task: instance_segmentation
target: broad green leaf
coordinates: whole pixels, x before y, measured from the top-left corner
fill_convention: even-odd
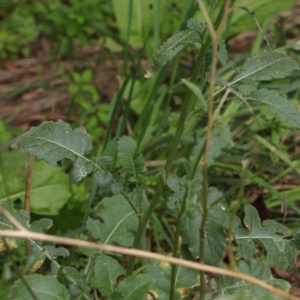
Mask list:
[[[218,265],[222,257],[226,244],[226,227],[227,223],[226,218],[225,209],[220,203],[210,208],[207,218],[205,241],[205,264]],[[182,230],[183,244],[186,244],[193,257],[197,258],[199,255],[199,247],[200,243],[199,230],[201,226],[203,209],[202,210],[203,200],[203,190],[196,196],[188,198],[186,211],[183,217],[183,226]],[[223,195],[215,188],[208,188],[208,205],[220,198]]]
[[[298,64],[289,56],[283,53],[276,51],[261,51],[248,60],[244,66],[242,71],[235,77],[234,81],[230,85],[241,80],[255,80],[253,81],[262,80],[268,80],[280,78],[283,78],[288,75],[294,70],[299,69]]]
[[[49,276],[44,276],[36,274],[30,275],[25,277],[26,282],[29,286],[35,295],[39,300],[67,300],[71,298],[65,286],[61,284],[58,280],[54,278]],[[19,300],[24,299],[33,300],[33,298],[26,287],[21,279],[18,279],[11,288],[9,296],[9,300]]]
[[[239,255],[247,260],[253,257],[255,250],[254,242],[258,244],[266,250],[266,258],[269,265],[274,265],[283,270],[292,268],[295,262],[297,254],[297,249],[291,241],[286,238],[291,236],[291,234],[284,226],[277,222],[272,220],[265,220],[262,224],[257,211],[252,205],[247,205],[245,208],[245,215],[244,222],[248,230],[245,230],[241,224],[234,229],[235,238],[239,247]]]
[[[96,280],[96,285],[99,290],[100,291],[102,296],[108,296],[112,293],[115,288],[117,280],[117,278],[121,275],[125,273],[124,269],[121,266],[116,260],[109,256],[103,255],[101,255],[96,258],[94,272]]]
[[[98,220],[94,220],[89,218],[87,222],[87,228],[89,232],[93,235],[93,237],[99,240],[99,242],[106,244],[118,244],[127,247],[131,247],[134,239],[138,224],[138,218],[132,208],[128,203],[126,199],[122,195],[119,195],[108,198],[104,198],[101,202],[98,212],[99,217],[104,221],[101,224]]]
[[[134,158],[132,152],[137,148],[137,144],[136,143],[132,138],[127,136],[124,136],[119,139],[117,149],[118,153],[117,155],[121,164],[126,172],[133,175],[136,182],[137,180],[138,182],[138,174],[144,167],[144,159],[141,153],[138,154],[136,158]]]
[[[90,138],[85,129],[81,128],[73,130],[70,125],[62,121],[54,122],[50,121],[44,123],[38,127],[33,127],[27,132],[14,139],[11,143],[10,147],[37,157],[39,159],[43,160],[52,166],[57,166],[57,163],[63,159],[67,158],[74,162],[74,165],[70,177],[71,182],[77,183],[78,182],[92,172],[93,168],[92,164],[84,155],[88,154],[92,147]]]
[[[124,0],[120,1],[114,0],[112,2],[117,24],[123,40],[126,40],[129,34],[129,44],[133,47],[138,48],[142,48],[146,37],[149,31],[153,26],[156,2],[155,0]],[[132,9],[130,21],[130,32],[128,32],[130,1],[132,4]]]
[[[242,299],[248,300],[257,299],[269,299],[271,300],[274,295],[268,291],[251,283],[246,282],[240,279],[230,277],[220,276],[221,284],[217,286],[213,279],[212,285],[214,289],[218,290],[219,294],[223,296],[230,295],[237,295]],[[255,259],[251,259],[246,262],[241,260],[238,264],[238,269],[242,272],[250,275],[269,283],[286,291],[288,291],[290,287],[289,282],[279,279],[274,279],[267,263],[263,257]],[[214,299],[213,295],[208,295],[208,299]],[[283,300],[283,297],[274,298],[274,299]]]
[[[146,300],[148,291],[150,288],[154,280],[153,277],[143,274],[138,274],[138,275],[125,278],[125,280],[121,281],[118,285],[116,289],[111,295],[109,299],[110,300]]]
[[[172,267],[169,263],[163,262],[151,262],[146,268],[144,272],[146,274],[152,276],[154,281],[151,288],[151,292],[157,300],[168,300],[169,298],[170,287],[171,275],[171,271]],[[189,288],[193,287],[199,284],[199,271],[195,270],[178,266],[176,275],[175,290],[175,300],[183,299],[189,291],[188,287]]]
[[[35,161],[33,166],[31,188],[31,211],[37,214],[50,215],[56,215],[69,199],[71,194],[68,177],[62,168],[52,168],[42,161]],[[24,154],[16,152],[5,152],[1,154],[3,163],[1,167],[0,182],[0,202],[9,202],[14,201],[17,199],[24,201],[25,195],[25,184],[28,161],[28,156]]]
[[[193,38],[196,30],[187,30],[185,31],[177,32],[164,43],[160,46],[158,50],[155,51],[149,63],[147,71],[145,78],[150,78],[157,74],[159,70],[178,54],[186,45],[193,42]]]
[[[256,100],[261,102],[267,105],[269,109],[269,113],[280,118],[284,121],[295,127],[300,128],[300,113],[297,107],[288,100],[280,96],[277,91],[264,89],[260,89],[255,92],[249,97],[246,99],[252,100]]]

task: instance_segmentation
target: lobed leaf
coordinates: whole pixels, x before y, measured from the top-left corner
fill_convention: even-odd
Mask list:
[[[242,71],[234,78],[234,83],[241,80],[268,80],[280,78],[283,78],[288,75],[294,70],[300,69],[299,68],[298,64],[290,57],[284,53],[276,51],[261,51],[248,60],[244,66]]]
[[[138,174],[144,167],[144,159],[141,153],[140,152],[136,158],[134,158],[132,152],[137,148],[137,144],[136,143],[132,138],[127,136],[124,136],[119,139],[117,149],[118,152],[117,155],[121,164],[126,172],[133,175],[135,180],[138,181]]]
[[[155,51],[150,61],[145,78],[150,78],[157,74],[159,70],[178,54],[185,46],[193,41],[195,30],[190,30],[178,32],[169,38],[166,42],[161,45],[159,49]]]
[[[247,99],[259,101],[267,105],[269,109],[270,114],[277,116],[289,124],[297,128],[300,128],[300,113],[297,107],[285,98],[280,96],[278,92],[274,90],[260,89],[250,95]]]
[[[63,159],[67,158],[74,162],[74,167],[70,177],[71,182],[77,183],[78,182],[92,172],[93,166],[89,160],[84,157],[92,147],[90,138],[85,129],[81,128],[73,130],[70,125],[62,121],[54,122],[50,121],[44,123],[38,127],[33,127],[27,132],[14,139],[10,144],[10,147],[37,157],[39,159],[43,160],[52,166],[57,166],[57,163]]]
[[[244,222],[248,230],[244,229],[240,221],[234,232],[236,241],[237,241],[239,248],[238,255],[247,260],[252,259],[255,251],[254,241],[267,251],[266,258],[269,265],[274,265],[283,270],[293,267],[297,254],[297,250],[293,243],[286,238],[291,236],[289,230],[279,223],[272,220],[267,220],[262,223],[262,225],[257,210],[250,204],[245,207],[245,215]]]
[[[273,299],[274,295],[270,292],[266,290],[251,283],[246,282],[240,279],[230,277],[220,276],[221,285],[217,286],[213,279],[211,283],[214,289],[217,290],[220,296],[235,295],[240,296],[236,299],[243,299],[247,300],[258,299]],[[267,262],[264,258],[260,257],[261,258],[253,259],[253,258],[246,262],[241,260],[238,264],[239,271],[248,274],[286,291],[288,291],[290,287],[289,283],[287,281],[280,279],[274,279],[271,272]],[[213,295],[208,295],[207,299],[214,299]],[[282,297],[275,298],[279,300],[285,299]],[[215,291],[213,294],[215,295]]]

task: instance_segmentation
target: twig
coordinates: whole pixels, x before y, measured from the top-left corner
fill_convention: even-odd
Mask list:
[[[257,278],[247,274],[233,271],[190,261],[176,258],[146,251],[135,249],[131,249],[118,246],[100,244],[81,240],[38,233],[29,231],[22,226],[5,208],[0,205],[0,210],[16,228],[20,229],[19,231],[5,230],[0,230],[0,236],[5,237],[25,238],[67,245],[99,250],[101,251],[112,252],[127,255],[157,260],[185,267],[216,274],[241,279],[261,287],[273,293],[291,300],[300,300],[300,298],[296,297]]]

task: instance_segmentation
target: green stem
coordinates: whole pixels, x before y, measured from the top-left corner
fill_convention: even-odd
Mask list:
[[[240,187],[237,197],[230,219],[228,227],[228,236],[227,234],[228,240],[227,249],[228,253],[229,261],[231,269],[236,270],[237,270],[237,267],[234,255],[232,248],[232,243],[234,239],[233,236],[233,230],[235,218],[236,215],[241,203],[244,190],[244,185],[246,177],[246,173],[247,173],[246,169],[244,167],[241,180]]]
[[[191,90],[187,90],[185,98],[182,107],[179,121],[174,139],[171,144],[165,167],[166,179],[170,172],[173,161],[174,161],[183,131],[187,113],[188,111],[190,100],[193,94]],[[162,195],[163,187],[164,182],[160,184],[150,204],[148,209],[138,227],[137,231],[133,245],[133,248],[138,248],[140,244],[143,233],[149,221],[158,201]],[[204,62],[205,54],[211,42],[210,38],[208,38],[201,48],[195,67],[192,74],[191,82],[196,83],[198,74],[203,63]],[[134,267],[135,257],[131,255],[129,263],[127,270],[127,276],[131,275]]]
[[[182,225],[182,218],[185,211],[187,195],[188,195],[188,187],[186,186],[185,194],[183,199],[182,202],[180,211],[178,215],[176,229],[174,244],[173,249],[173,257],[177,258],[178,251],[179,245],[179,241]],[[173,264],[172,267],[171,274],[170,293],[169,299],[171,300],[175,300],[175,295],[176,279],[177,265]]]

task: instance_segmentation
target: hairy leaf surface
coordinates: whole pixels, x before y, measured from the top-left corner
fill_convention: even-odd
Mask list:
[[[71,298],[66,287],[59,282],[59,281],[52,277],[48,276],[44,276],[35,274],[24,277],[27,283],[38,299],[49,300],[67,300]],[[11,289],[9,296],[9,300],[24,299],[32,299],[31,295],[21,279],[18,279],[14,284]]]
[[[277,91],[264,89],[260,89],[255,92],[250,97],[246,97],[250,100],[256,100],[261,102],[267,105],[269,109],[270,114],[277,116],[284,121],[297,128],[300,128],[300,113],[297,107],[288,100],[280,96]]]
[[[164,43],[160,47],[159,49],[155,51],[152,57],[148,66],[147,72],[145,76],[146,78],[150,78],[157,74],[159,70],[178,54],[187,44],[192,42],[194,35],[197,32],[194,30],[187,30],[185,31],[177,32]]]
[[[126,172],[133,175],[135,180],[138,181],[138,174],[144,167],[144,159],[141,153],[140,152],[136,158],[134,158],[132,152],[137,148],[137,144],[136,143],[132,138],[127,136],[124,136],[119,139],[118,144],[117,151],[118,149],[118,154],[117,154],[120,162]]]
[[[136,230],[138,225],[138,218],[132,208],[128,203],[126,199],[122,195],[118,195],[108,198],[104,198],[101,202],[98,212],[98,214],[102,219],[104,223],[100,223],[98,220],[94,220],[89,218],[87,222],[87,227],[88,231],[92,234],[94,238],[99,239],[99,242],[106,244],[113,244],[115,243],[127,247],[131,247],[134,239]]]
[[[90,138],[85,129],[81,128],[73,130],[70,125],[62,121],[54,122],[50,121],[44,123],[38,127],[33,127],[27,132],[14,139],[11,143],[10,147],[37,157],[39,159],[43,160],[52,166],[56,166],[59,161],[66,158],[74,162],[74,167],[70,177],[71,182],[77,183],[78,182],[92,172],[93,166],[88,159],[84,157],[92,147]]]
[[[239,246],[239,250],[238,254],[246,260],[252,259],[255,251],[254,241],[266,250],[266,258],[269,265],[274,265],[283,270],[293,267],[297,254],[297,250],[293,243],[286,238],[291,236],[291,232],[278,222],[271,220],[265,220],[262,224],[257,211],[252,205],[247,205],[245,208],[245,215],[244,222],[247,228],[246,231],[240,223],[235,229],[235,238]]]
[[[118,261],[109,256],[103,255],[101,255],[96,258],[95,262],[94,275],[95,273],[97,287],[101,293],[102,296],[109,296],[113,291],[116,285],[117,278],[121,275],[125,273],[124,269],[121,266],[118,262]]]
[[[298,65],[292,58],[285,54],[277,51],[262,51],[248,59],[248,60],[244,66],[242,71],[235,77],[234,82],[247,79],[248,80],[269,80],[279,78],[283,78],[288,75],[294,70],[299,69]]]

